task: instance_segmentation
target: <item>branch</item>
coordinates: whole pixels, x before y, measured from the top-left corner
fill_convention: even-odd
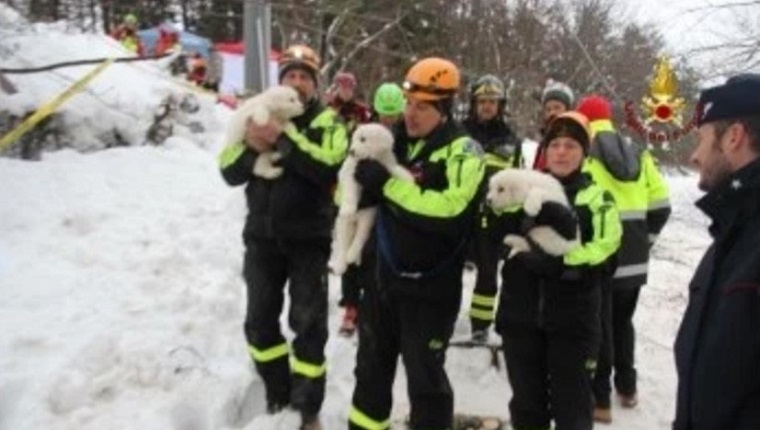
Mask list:
[[[341,69],[345,68],[350,61],[362,50],[393,28],[397,26],[400,21],[408,14],[406,13],[397,16],[395,20],[386,24],[379,30],[375,34],[371,35],[360,42],[346,55],[345,55],[341,61]]]

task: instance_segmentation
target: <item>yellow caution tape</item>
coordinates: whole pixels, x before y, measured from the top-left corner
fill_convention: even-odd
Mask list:
[[[67,88],[52,99],[41,106],[14,129],[0,139],[0,151],[7,149],[10,145],[55,111],[61,105],[74,95],[83,90],[89,82],[114,62],[114,59],[108,59]]]

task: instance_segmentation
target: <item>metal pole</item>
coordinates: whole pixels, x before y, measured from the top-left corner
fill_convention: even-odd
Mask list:
[[[271,80],[269,64],[272,42],[271,32],[272,14],[271,4],[270,1],[265,1],[264,10],[264,35],[265,33],[264,42],[264,53],[263,58],[264,60],[265,80],[267,87]]]
[[[268,60],[268,50],[265,46],[265,8],[262,0],[245,0],[244,9],[244,30],[245,66],[244,68],[246,89],[258,93],[268,86],[267,76]]]

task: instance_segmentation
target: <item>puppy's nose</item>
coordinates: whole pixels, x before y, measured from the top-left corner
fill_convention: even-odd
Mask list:
[[[349,156],[355,156],[355,152],[353,148],[349,148],[348,152],[347,150]]]
[[[488,206],[492,206],[492,198],[488,197],[486,199],[486,203]]]

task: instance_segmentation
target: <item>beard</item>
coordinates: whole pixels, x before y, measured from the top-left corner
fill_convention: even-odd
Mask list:
[[[715,160],[710,167],[710,169],[701,173],[700,180],[698,185],[701,190],[707,192],[717,188],[729,181],[733,171],[730,165],[721,152],[715,155]]]

